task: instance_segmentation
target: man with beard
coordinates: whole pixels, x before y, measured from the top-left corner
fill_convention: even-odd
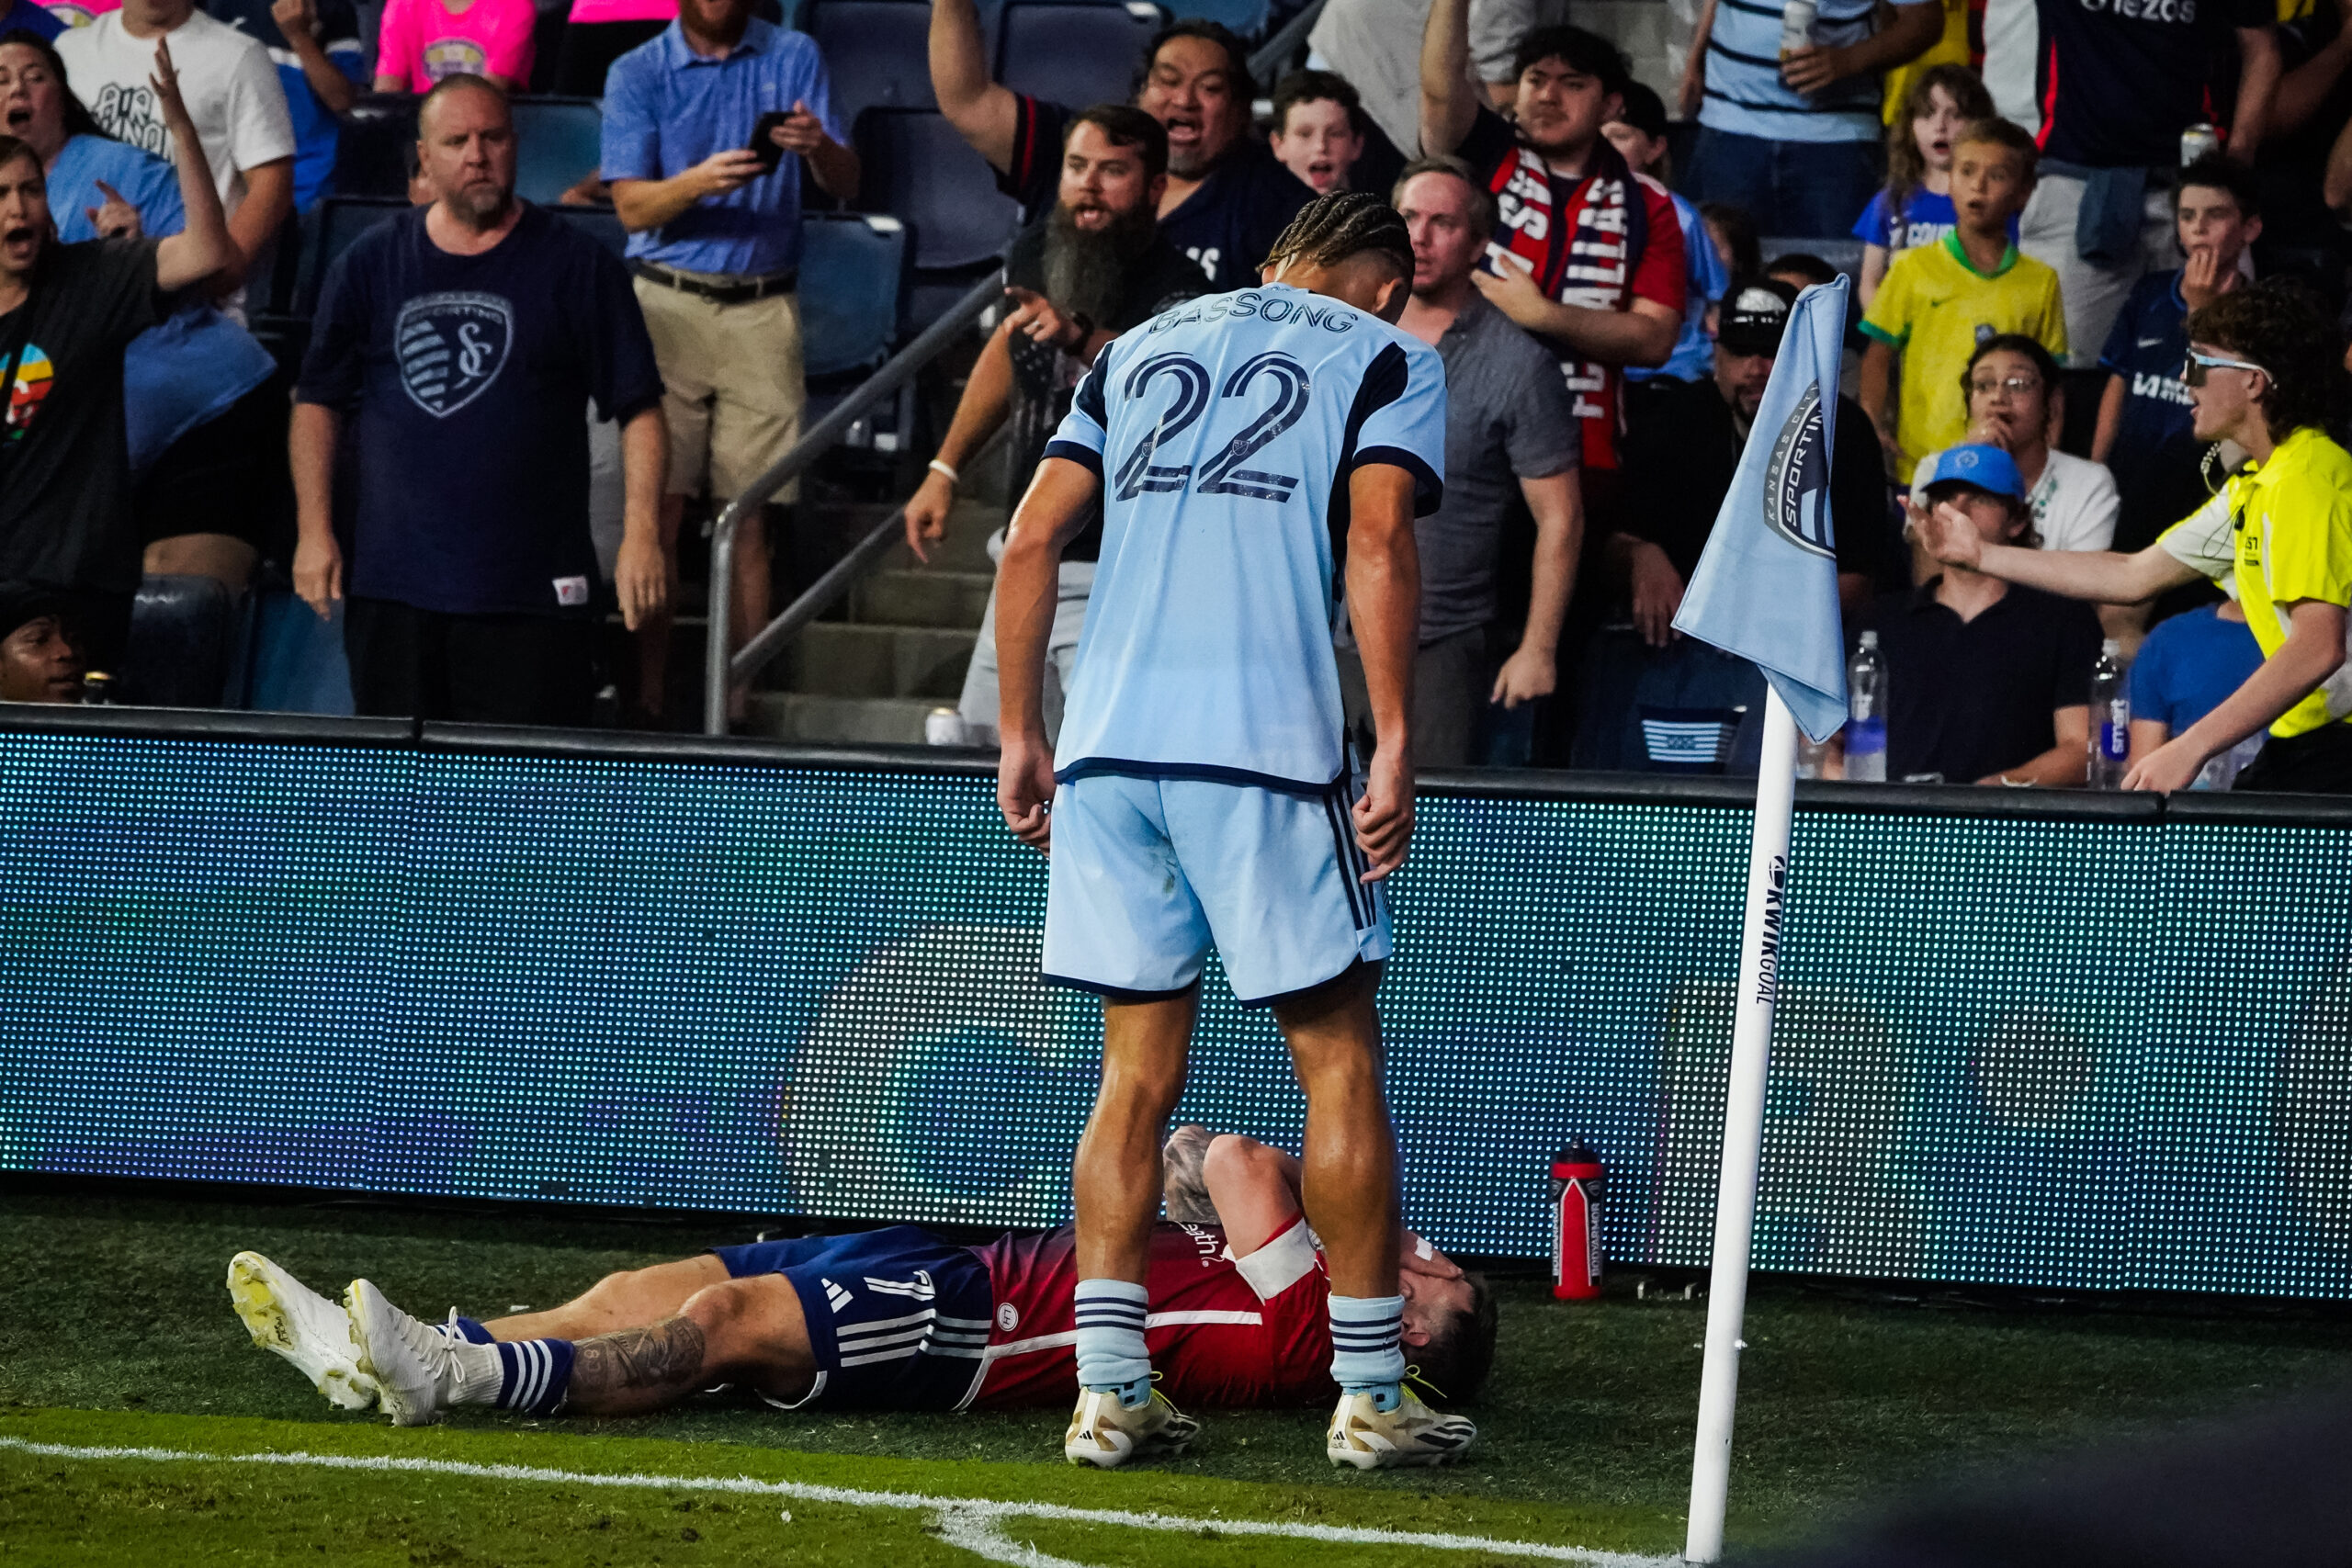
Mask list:
[[[1166,128],[1169,176],[1155,207],[1164,238],[1200,265],[1214,290],[1250,285],[1272,243],[1314,193],[1282,165],[1250,125],[1255,91],[1244,45],[1230,30],[1213,21],[1176,21],[1155,37],[1146,51],[1135,106]],[[942,113],[998,172],[1000,187],[1034,218],[1056,193],[1055,150],[1064,144],[1073,112],[1066,107],[1013,92],[989,79],[980,23],[973,0],[938,0],[932,9],[930,68]]]
[[[963,468],[1010,418],[1011,493],[1023,491],[1083,375],[1111,338],[1204,288],[1199,268],[1161,237],[1153,212],[1167,182],[1168,139],[1160,124],[1139,108],[1101,104],[1075,117],[1065,138],[1057,204],[1051,215],[1017,236],[1006,264],[1010,313],[990,337],[968,380],[947,435],[905,513],[908,543],[919,558],[928,559],[927,543],[942,538]],[[1057,732],[1101,546],[1100,510],[1062,555],[1045,701],[1049,734]],[[993,592],[959,703],[967,739],[993,744],[999,706]],[[1001,530],[989,545],[992,558],[1002,555]]]
[[[324,618],[345,595],[345,565],[332,513],[337,440],[356,404],[359,484],[344,636],[358,713],[489,722],[585,726],[590,716],[598,615],[591,602],[598,564],[588,524],[587,401],[621,425],[627,504],[616,576],[619,605],[631,630],[663,605],[667,587],[657,528],[666,442],[653,350],[624,268],[590,236],[513,196],[517,149],[506,94],[484,78],[460,73],[438,83],[419,106],[419,164],[435,199],[368,230],[330,268],[296,396],[290,445],[300,536],[293,570],[297,592]]]
[[[200,283],[234,263],[232,241],[165,42],[156,40],[148,86],[161,126],[169,135],[186,221],[181,232],[158,241],[94,239],[72,245],[57,243],[42,162],[33,145],[0,131],[0,587],[32,585],[65,612],[87,653],[110,664],[122,644],[141,572],[141,552],[133,522],[124,388],[124,354],[132,340],[164,318],[171,293]]]

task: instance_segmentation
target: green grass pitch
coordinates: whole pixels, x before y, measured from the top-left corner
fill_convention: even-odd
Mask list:
[[[1504,1282],[1501,1352],[1471,1461],[1454,1470],[1360,1475],[1334,1472],[1320,1455],[1320,1413],[1207,1413],[1204,1438],[1180,1463],[1112,1475],[1075,1471],[1058,1461],[1059,1411],[972,1416],[796,1416],[718,1399],[657,1417],[605,1423],[525,1423],[478,1412],[416,1432],[330,1409],[284,1364],[249,1346],[221,1283],[232,1253],[254,1247],[327,1292],[364,1272],[412,1310],[489,1314],[558,1302],[605,1272],[743,1237],[672,1219],[624,1223],[535,1211],[526,1217],[351,1205],[244,1206],[141,1196],[69,1197],[0,1188],[0,1568],[16,1563],[639,1564],[1160,1564],[1496,1563],[1534,1561],[1513,1542],[1644,1556],[1673,1552],[1681,1541],[1703,1303],[1636,1298],[1628,1275],[1598,1304],[1558,1304],[1532,1279]],[[1939,1308],[1760,1280],[1751,1300],[1730,1518],[1734,1547],[1790,1540],[1867,1499],[1968,1466],[2201,1416],[2352,1371],[2352,1323],[2250,1309],[2207,1316]],[[1458,1546],[1304,1539],[1304,1527],[1455,1537]]]

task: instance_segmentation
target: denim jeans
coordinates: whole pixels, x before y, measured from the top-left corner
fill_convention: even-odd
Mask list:
[[[1815,142],[1779,141],[1702,127],[1684,182],[1684,195],[1694,203],[1719,202],[1747,211],[1760,236],[1788,239],[1843,238],[1848,234],[1882,184],[1881,148],[1873,141]]]

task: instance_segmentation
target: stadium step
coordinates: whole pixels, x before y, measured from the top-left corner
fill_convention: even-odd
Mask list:
[[[851,619],[860,625],[964,629],[975,629],[981,624],[993,579],[989,573],[932,570],[884,570],[860,582],[853,592]]]
[[[809,626],[776,665],[778,687],[786,691],[837,697],[867,698],[936,698],[952,701],[960,692],[976,637],[976,629],[821,623]]]
[[[748,726],[750,733],[784,742],[814,745],[922,744],[924,739],[924,718],[933,708],[953,704],[931,698],[850,698],[796,692],[763,692],[752,694]]]

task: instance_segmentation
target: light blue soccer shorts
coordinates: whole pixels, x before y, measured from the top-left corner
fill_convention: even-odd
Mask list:
[[[1359,881],[1367,863],[1355,840],[1348,807],[1360,792],[1346,776],[1317,796],[1227,782],[1088,773],[1062,782],[1054,797],[1043,977],[1120,1000],[1148,1000],[1182,992],[1197,982],[1212,944],[1222,955],[1233,991],[1244,1006],[1261,1006],[1334,979],[1358,963],[1386,959],[1392,941],[1382,886]]]

